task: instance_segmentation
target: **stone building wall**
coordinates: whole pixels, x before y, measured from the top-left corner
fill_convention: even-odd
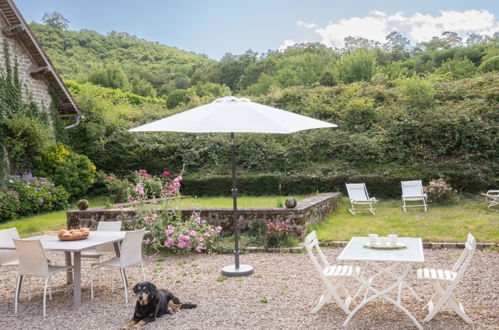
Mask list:
[[[52,101],[52,99],[49,93],[49,83],[44,79],[34,79],[29,72],[37,66],[22,44],[14,38],[6,37],[1,31],[6,25],[6,23],[0,14],[0,66],[3,72],[5,68],[3,49],[3,43],[7,42],[9,46],[9,50],[11,57],[11,63],[14,64],[16,59],[18,63],[19,73],[19,77],[23,85],[23,97],[26,102],[32,100],[36,102],[40,111],[47,111]]]

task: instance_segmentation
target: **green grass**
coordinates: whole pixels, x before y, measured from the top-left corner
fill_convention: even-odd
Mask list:
[[[474,199],[466,198],[455,204],[442,206],[435,206],[431,204],[427,212],[422,212],[415,209],[409,213],[404,213],[401,208],[401,200],[380,201],[376,206],[376,216],[368,213],[358,213],[355,217],[348,212],[349,204],[347,198],[342,198],[336,210],[328,215],[320,224],[311,227],[316,231],[320,241],[330,241],[334,240],[347,241],[354,236],[366,236],[371,233],[375,233],[379,235],[396,234],[409,237],[422,237],[424,241],[441,242],[465,242],[467,233],[471,233],[476,237],[478,242],[499,242],[499,213],[487,210],[487,204],[481,199]]]
[[[233,202],[231,197],[190,197],[192,198],[179,199],[174,202],[174,206],[181,208],[232,208],[232,204]],[[288,196],[266,196],[256,197],[240,196],[237,200],[238,207],[242,208],[263,207],[277,207],[278,200],[280,199],[283,205]],[[298,202],[310,196],[308,195],[303,195],[299,196],[294,196]]]
[[[51,212],[21,218],[8,221],[0,224],[0,229],[4,229],[14,227],[16,227],[21,237],[31,236],[39,234],[44,231],[58,230],[62,228],[66,228],[66,210]],[[105,206],[105,199],[101,197],[96,197],[94,198],[89,198],[90,207]],[[76,202],[71,207],[71,209],[76,209]]]

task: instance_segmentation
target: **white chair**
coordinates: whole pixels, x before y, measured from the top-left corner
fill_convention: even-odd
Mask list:
[[[470,234],[468,234],[467,242],[465,244],[465,249],[451,270],[447,270],[427,268],[419,269],[417,271],[417,278],[420,280],[426,280],[432,282],[436,290],[436,292],[425,307],[428,306],[429,312],[424,321],[428,323],[446,303],[455,310],[456,313],[463,318],[465,322],[472,323],[472,320],[466,315],[464,307],[456,298],[453,293],[464,274],[472,258],[476,248],[476,242],[474,237]],[[439,298],[438,301],[434,302],[434,298]]]
[[[499,190],[490,190],[485,194],[481,194],[484,196],[485,196],[487,201],[491,203],[488,205],[488,209],[495,211],[499,211],[499,209],[497,209],[493,208],[497,205],[499,205]]]
[[[115,253],[114,244],[108,244],[99,246],[92,250],[81,254],[81,258],[94,259],[98,259],[103,256],[110,255],[114,255]],[[122,221],[99,221],[97,227],[97,231],[121,231]]]
[[[45,318],[46,312],[46,302],[47,286],[49,289],[49,299],[51,300],[50,278],[54,273],[68,270],[71,266],[54,266],[49,264],[45,251],[40,241],[41,240],[20,240],[14,239],[14,243],[19,261],[18,272],[15,295],[15,312],[17,315],[19,297],[22,281],[24,277],[45,277],[45,282],[43,300],[43,315]]]
[[[407,208],[412,207],[423,207],[425,212],[427,211],[427,195],[428,194],[424,193],[422,182],[421,180],[415,180],[411,181],[401,181],[402,191],[402,197],[403,203],[402,207],[405,213],[407,212]],[[407,205],[407,202],[422,202],[422,204],[417,204]]]
[[[11,266],[18,265],[19,263],[16,251],[8,250],[0,250],[0,266]],[[14,239],[20,239],[17,229],[15,227],[1,230],[0,231],[0,241],[6,242],[10,241]]]
[[[127,231],[120,250],[120,256],[104,261],[92,264],[92,266],[99,267],[103,267],[105,266],[118,268],[124,284],[125,296],[125,302],[128,303],[128,285],[124,270],[127,266],[128,267],[140,264],[144,281],[146,281],[146,276],[142,261],[142,243],[145,232],[145,228],[135,231]],[[91,272],[91,300],[94,296],[93,289],[93,272]]]
[[[312,231],[305,239],[305,247],[312,262],[319,273],[321,279],[324,283],[327,289],[327,291],[321,296],[317,305],[312,309],[311,313],[313,314],[319,311],[323,306],[334,298],[337,303],[347,316],[350,313],[349,306],[354,300],[361,288],[357,292],[353,298],[343,285],[346,278],[353,277],[354,269],[348,265],[330,265],[328,261],[319,246],[315,231]],[[343,289],[346,294],[346,299],[341,298],[338,292],[339,289]],[[360,267],[356,267],[354,271],[360,273]],[[316,257],[316,252],[319,258]]]
[[[358,184],[346,184],[346,186],[350,201],[351,205],[349,212],[354,215],[356,211],[370,211],[375,216],[375,211],[374,207],[377,202],[376,198],[372,197],[370,198],[367,191],[366,185],[363,182]],[[356,205],[364,205],[369,207],[367,208],[355,208]]]

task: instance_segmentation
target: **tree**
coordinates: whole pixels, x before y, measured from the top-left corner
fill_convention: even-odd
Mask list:
[[[367,50],[375,48],[380,46],[379,42],[377,41],[371,40],[361,37],[355,37],[349,36],[345,38],[344,37],[345,49],[348,51],[353,51],[359,49],[365,49]]]
[[[360,50],[353,52],[346,55],[344,57],[340,62],[339,68],[339,72],[341,80],[346,83],[350,83],[358,81],[370,81],[375,71],[375,59],[373,54],[365,50]]]
[[[404,36],[396,31],[394,31],[384,37],[388,41],[384,44],[384,48],[391,53],[392,60],[399,61],[407,58],[409,54],[407,50],[411,42]]]
[[[45,13],[42,18],[43,25],[44,24],[52,27],[63,31],[67,29],[69,25],[70,21],[67,19],[61,14],[57,12],[54,12],[50,14],[49,13]]]
[[[88,77],[88,81],[94,84],[106,87],[128,91],[130,88],[127,77],[121,66],[117,64],[108,64],[106,66],[93,71]]]
[[[454,79],[459,79],[468,78],[474,75],[476,68],[474,64],[467,58],[461,58],[457,57],[448,60],[442,63],[443,64],[434,71],[438,74],[448,74]]]

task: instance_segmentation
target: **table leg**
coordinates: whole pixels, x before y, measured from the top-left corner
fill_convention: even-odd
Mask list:
[[[67,284],[69,284],[69,285],[73,283],[73,272],[71,268],[68,268],[67,272],[66,270],[67,276]],[[66,266],[70,267],[71,265],[72,267],[71,254],[71,253],[67,251],[65,251],[65,256]]]
[[[81,307],[81,252],[74,252],[74,307],[77,308]]]
[[[367,281],[354,272],[354,276],[357,281],[362,285],[366,287],[366,291],[371,291],[374,295],[364,300],[352,310],[345,321],[344,320],[343,326],[346,327],[351,319],[357,311],[361,309],[365,305],[370,302],[378,298],[383,298],[393,304],[402,311],[411,319],[418,329],[423,329],[419,323],[415,318],[400,302],[401,301],[396,301],[389,297],[388,294],[395,289],[399,287],[404,283],[403,279],[407,276],[411,266],[410,264],[407,265],[402,276],[398,277],[394,276],[396,278],[396,282],[387,288],[381,291],[379,291],[372,286],[371,285],[371,279],[378,276],[386,271],[373,263],[366,262],[364,267],[368,268],[366,267],[369,265],[374,266],[374,268],[378,269],[378,273],[374,275]],[[356,265],[354,263],[354,268]]]

